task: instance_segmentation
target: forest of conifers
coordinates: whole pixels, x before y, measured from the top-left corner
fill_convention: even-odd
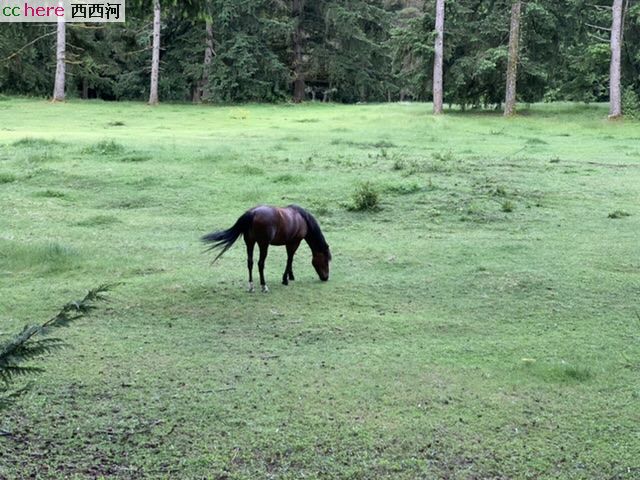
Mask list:
[[[158,95],[162,101],[271,102],[291,99],[297,87],[305,99],[328,100],[348,103],[407,100],[431,101],[432,97],[434,42],[435,0],[251,0],[162,1],[161,57]],[[517,88],[518,101],[529,102],[545,100],[604,101],[609,97],[610,39],[613,2],[605,0],[529,0],[522,3]],[[109,100],[147,100],[151,62],[153,1],[127,1],[127,23],[112,24],[68,24],[66,34],[66,96]],[[447,0],[444,33],[444,103],[466,107],[497,107],[504,101],[512,0]],[[0,89],[1,93],[50,97],[56,68],[56,24],[3,24],[0,33]],[[636,99],[640,89],[640,0],[624,0],[622,54],[622,89]]]

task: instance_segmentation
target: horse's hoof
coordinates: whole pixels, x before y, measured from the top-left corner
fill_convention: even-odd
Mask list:
[[[269,291],[269,290],[266,284],[264,285],[262,285],[262,292],[264,293],[268,293]]]
[[[284,279],[282,282],[283,285],[288,285],[288,280]]]
[[[255,289],[254,290],[254,286],[252,282],[249,282],[248,289],[246,290],[250,293],[254,293]]]

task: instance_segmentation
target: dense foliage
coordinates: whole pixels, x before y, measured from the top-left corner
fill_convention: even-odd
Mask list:
[[[188,11],[180,2],[164,2],[163,17],[160,95],[163,100],[186,101],[199,98],[197,88],[203,88],[208,102],[281,101],[291,97],[293,80],[294,27],[300,21],[303,71],[308,99],[350,102],[408,99],[431,100],[435,0],[303,0],[300,18],[295,18],[292,0],[212,0],[190,2]],[[520,101],[561,100],[599,101],[608,97],[610,1],[599,5],[587,0],[528,0],[523,7],[520,67],[518,75],[518,93]],[[67,95],[87,98],[143,100],[148,96],[151,48],[151,9],[147,3],[131,1],[126,24],[88,25],[72,24],[67,27]],[[447,2],[445,29],[445,102],[464,106],[499,106],[504,96],[510,0],[459,0]],[[11,94],[49,96],[55,67],[55,24],[4,24],[0,32],[0,92]],[[624,17],[623,84],[633,92],[640,93],[640,2],[630,1]],[[208,18],[213,30],[213,59],[207,68],[203,62]]]

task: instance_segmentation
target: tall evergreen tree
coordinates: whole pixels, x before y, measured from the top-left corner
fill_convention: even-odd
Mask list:
[[[429,75],[433,68],[433,44],[431,35],[433,26],[431,12],[423,1],[398,0],[391,10],[393,15],[389,43],[390,49],[392,74],[394,83],[390,87],[399,100],[404,101],[407,97],[414,100],[427,100],[432,90],[433,75]]]
[[[387,41],[389,29],[391,25],[389,13],[384,7],[383,0],[325,0],[305,4],[306,55],[309,59],[305,73],[308,89],[322,94],[324,98],[347,102],[385,100],[392,85],[391,72],[391,58]]]
[[[211,19],[207,18],[205,21],[205,47],[202,78],[195,101],[208,101],[209,97],[209,92],[208,88],[210,75],[210,70],[213,57],[215,53],[214,46],[214,39],[213,24]]]
[[[293,101],[297,103],[302,102],[305,96],[305,79],[304,75],[303,54],[304,31],[303,27],[304,23],[304,0],[292,0],[292,13],[294,25],[292,34],[293,50],[293,73],[294,77],[293,88]]]

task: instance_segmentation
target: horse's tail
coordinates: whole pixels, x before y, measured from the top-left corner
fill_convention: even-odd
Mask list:
[[[212,263],[222,256],[235,242],[239,236],[248,231],[252,224],[254,214],[252,211],[248,211],[242,215],[230,229],[210,233],[202,237],[201,240],[205,243],[212,244],[207,250],[209,251],[222,248],[221,252],[216,256]]]

